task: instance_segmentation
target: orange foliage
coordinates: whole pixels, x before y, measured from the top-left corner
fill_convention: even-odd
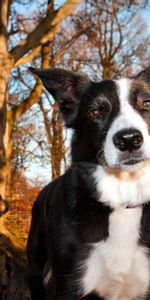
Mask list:
[[[9,201],[10,207],[10,211],[8,215],[8,217],[5,224],[7,228],[11,233],[14,237],[14,243],[16,243],[23,248],[26,244],[31,218],[31,210],[34,202],[38,194],[42,187],[42,183],[37,180],[33,182],[35,183],[31,185],[28,181],[26,177],[22,176],[21,173],[17,172],[13,177],[13,182],[11,188],[11,198]]]

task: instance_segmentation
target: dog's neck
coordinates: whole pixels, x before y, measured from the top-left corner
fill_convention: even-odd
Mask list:
[[[133,173],[129,172],[123,172],[119,174],[105,169],[106,168],[97,165],[94,175],[97,185],[96,184],[98,194],[101,202],[103,202],[107,205],[114,209],[125,208],[133,208],[142,206],[150,201],[150,163]]]

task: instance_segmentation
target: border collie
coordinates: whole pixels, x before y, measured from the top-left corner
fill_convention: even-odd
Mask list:
[[[72,165],[64,175],[55,180],[43,189],[34,204],[32,214],[32,219],[27,248],[30,270],[30,287],[33,300],[53,299],[58,300],[77,300],[81,299],[92,300],[100,299],[111,300],[120,300],[143,299],[148,295],[150,280],[150,181],[150,67],[144,70],[134,77],[115,80],[107,80],[99,82],[93,82],[86,76],[60,69],[32,69],[31,71],[42,79],[44,85],[57,102],[66,126],[74,130],[71,147],[72,159]]]

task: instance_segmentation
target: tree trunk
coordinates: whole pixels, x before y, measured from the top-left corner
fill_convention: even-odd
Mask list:
[[[105,80],[111,79],[111,78],[113,74],[113,66],[112,62],[108,60],[109,61],[102,61],[102,68],[103,66],[102,74],[102,78]]]
[[[51,154],[52,173],[52,180],[53,180],[59,176],[60,176],[61,172],[61,163],[65,155],[65,148],[63,134],[63,128],[62,119],[59,114],[58,111],[57,105],[55,105],[53,109],[51,124],[52,135]]]
[[[10,74],[11,69],[13,64],[12,59],[8,51],[7,46],[7,23],[9,4],[9,0],[2,0],[4,1],[0,1],[0,194],[4,199],[5,197],[5,193],[6,171],[6,153],[5,148],[7,143],[6,126],[6,106],[7,90],[7,86]]]
[[[16,248],[14,246],[11,242],[9,238],[6,237],[2,234],[0,234],[0,275],[1,273],[0,282],[0,299],[3,300],[30,300],[30,295],[29,290],[27,284],[27,278],[26,261],[25,254],[23,251]]]
[[[13,152],[12,145],[12,137],[13,127],[15,122],[14,117],[14,112],[11,110],[7,110],[7,116],[6,129],[7,141],[5,149],[6,153],[6,173],[5,171],[6,176],[6,180],[5,185],[6,183],[5,191],[5,195],[6,199],[10,199],[11,197],[10,189],[11,187],[11,177],[12,157],[12,150]]]

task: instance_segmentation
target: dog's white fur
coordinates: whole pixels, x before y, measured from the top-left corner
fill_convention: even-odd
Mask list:
[[[142,205],[148,201],[150,196],[150,161],[146,160],[150,157],[150,140],[147,125],[142,118],[128,102],[130,87],[133,80],[127,79],[122,79],[117,82],[119,91],[121,107],[119,114],[113,122],[107,135],[104,147],[104,153],[108,166],[105,170],[102,166],[98,166],[94,175],[96,181],[98,194],[99,196],[97,200],[102,202],[111,207],[114,211],[110,214],[109,223],[109,236],[107,240],[96,244],[93,244],[91,254],[87,261],[82,264],[87,267],[83,277],[83,296],[94,291],[107,300],[124,300],[139,299],[139,295],[142,297],[148,289],[150,278],[150,266],[148,256],[146,252],[146,248],[140,246],[138,242],[139,240],[140,226],[142,214]],[[144,142],[140,150],[142,157],[145,161],[132,166],[124,166],[120,163],[119,170],[112,170],[118,163],[120,152],[115,146],[113,142],[113,136],[120,130],[134,127],[143,133]]]
[[[86,264],[86,271],[83,278],[84,296],[90,292],[95,291],[107,300],[126,300],[137,299],[136,297],[144,295],[147,290],[148,290],[150,278],[150,270],[149,259],[146,252],[146,249],[138,244],[142,211],[142,207],[137,205],[145,203],[149,200],[150,190],[150,165],[147,165],[135,173],[123,172],[120,174],[116,174],[103,169],[101,166],[98,166],[94,175],[97,183],[97,190],[99,193],[99,201],[103,202],[114,209],[109,218],[109,238],[105,241],[93,245],[93,249],[89,258],[84,264]],[[135,207],[136,208],[126,208],[129,207]]]
[[[109,222],[109,237],[106,242],[101,242],[93,245],[93,249],[90,256],[86,262],[86,271],[83,278],[84,295],[89,293],[95,291],[101,296],[108,300],[119,300],[136,299],[139,295],[143,296],[148,289],[149,281],[149,267],[148,258],[143,247],[138,246],[139,231],[142,209],[140,207],[132,209],[118,208],[111,214]]]
[[[112,208],[127,207],[132,207],[143,204],[149,201],[150,197],[150,163],[146,164],[143,163],[143,169],[141,166],[138,171],[131,173],[126,171],[120,172],[114,172],[107,170],[100,166],[98,166],[94,174],[95,179],[97,183],[97,191],[99,195],[99,200]]]

